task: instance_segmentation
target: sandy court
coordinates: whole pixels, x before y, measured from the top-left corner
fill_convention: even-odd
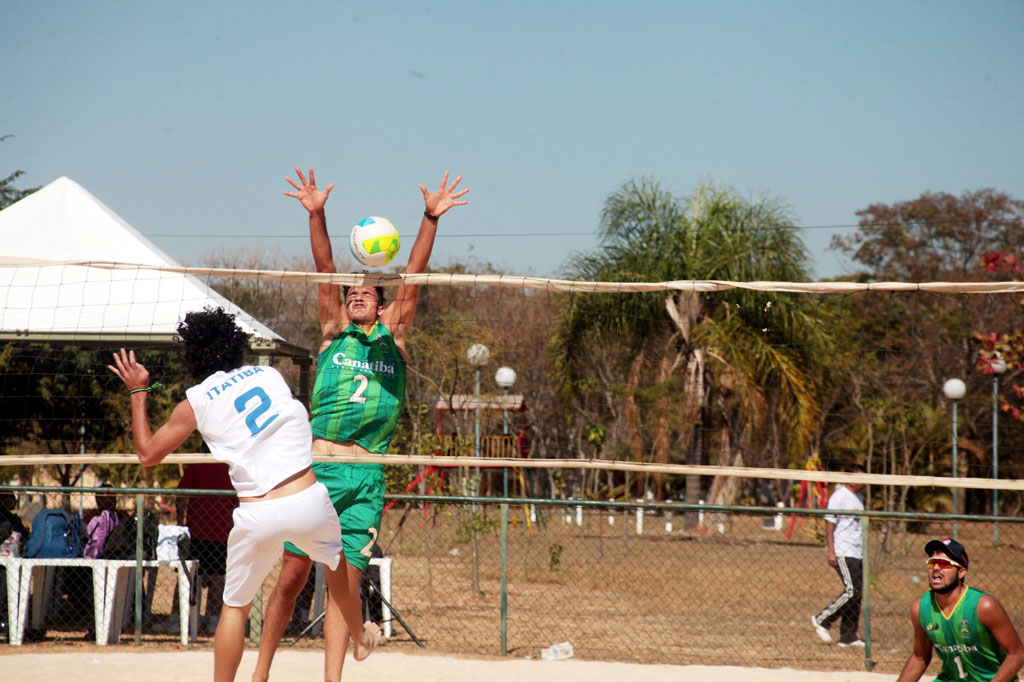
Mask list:
[[[623,680],[650,682],[876,682],[891,680],[892,676],[859,671],[841,672],[815,672],[787,669],[693,666],[649,665],[575,660],[552,661],[532,660],[486,660],[381,652],[362,662],[346,661],[344,679],[348,682],[372,682],[414,679],[418,682],[547,682],[619,682]],[[149,682],[171,682],[212,679],[213,654],[209,651],[189,652],[89,652],[9,654],[0,658],[7,679],[40,682],[67,679],[72,670],[74,682],[109,682],[113,680],[145,680]],[[318,651],[280,651],[275,658],[272,680],[292,682],[322,679],[323,653]],[[256,658],[256,651],[246,651],[236,680],[249,681]]]

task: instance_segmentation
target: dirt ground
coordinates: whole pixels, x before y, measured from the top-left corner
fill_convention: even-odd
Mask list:
[[[520,682],[526,678],[534,682],[621,682],[628,679],[655,682],[878,682],[891,679],[891,675],[856,672],[820,672],[779,669],[696,666],[651,665],[593,661],[490,660],[393,653],[381,651],[362,662],[346,661],[344,672],[345,682],[378,682],[383,679],[414,679],[418,682]],[[43,682],[66,679],[71,671],[76,682],[144,679],[148,682],[175,682],[212,678],[213,656],[211,651],[133,652],[102,650],[71,652],[50,649],[47,653],[13,653],[10,646],[1,650],[9,655],[0,658],[7,679]],[[313,651],[280,651],[274,662],[273,679],[282,682],[319,679],[322,673],[323,654]],[[236,680],[249,680],[256,658],[254,650],[244,655]]]

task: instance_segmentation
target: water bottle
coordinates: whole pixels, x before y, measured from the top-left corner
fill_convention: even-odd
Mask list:
[[[550,646],[541,650],[541,656],[542,660],[562,660],[574,657],[574,649],[570,641],[564,641]]]

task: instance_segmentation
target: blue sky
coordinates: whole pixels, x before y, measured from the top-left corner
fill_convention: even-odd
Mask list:
[[[832,233],[850,234],[858,208],[914,198],[925,190],[953,192],[993,187],[1024,199],[1024,2],[684,2],[525,2],[234,2],[85,2],[0,4],[0,134],[15,135],[0,145],[0,176],[22,168],[21,186],[45,185],[63,174],[77,181],[177,260],[200,265],[212,250],[275,247],[290,256],[307,254],[305,214],[283,194],[285,176],[294,166],[315,167],[320,184],[337,183],[327,209],[337,255],[352,224],[368,215],[386,216],[408,237],[398,258],[404,262],[423,207],[417,183],[435,187],[444,169],[464,175],[470,203],[443,219],[433,263],[470,257],[509,274],[558,275],[572,251],[592,249],[603,198],[633,177],[648,176],[682,196],[706,178],[732,186],[743,194],[766,194],[787,201],[815,259],[815,278],[835,276],[846,268],[827,247]]]

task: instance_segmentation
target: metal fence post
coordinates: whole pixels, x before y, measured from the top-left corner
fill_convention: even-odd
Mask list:
[[[501,584],[500,607],[500,655],[506,655],[508,651],[507,642],[508,595],[507,590],[508,564],[508,511],[509,507],[507,503],[502,503],[500,507],[501,525]]]
[[[870,577],[871,573],[870,564],[870,521],[869,517],[861,516],[862,536],[862,605],[864,621],[863,627],[865,647],[865,669],[869,672],[875,665],[871,658],[872,641],[871,636]]]
[[[142,591],[143,569],[143,545],[144,523],[144,498],[143,494],[136,494],[136,539],[135,556],[136,560],[135,581],[135,616],[134,623],[135,627],[134,638],[134,644],[140,647],[141,641],[143,598]]]

